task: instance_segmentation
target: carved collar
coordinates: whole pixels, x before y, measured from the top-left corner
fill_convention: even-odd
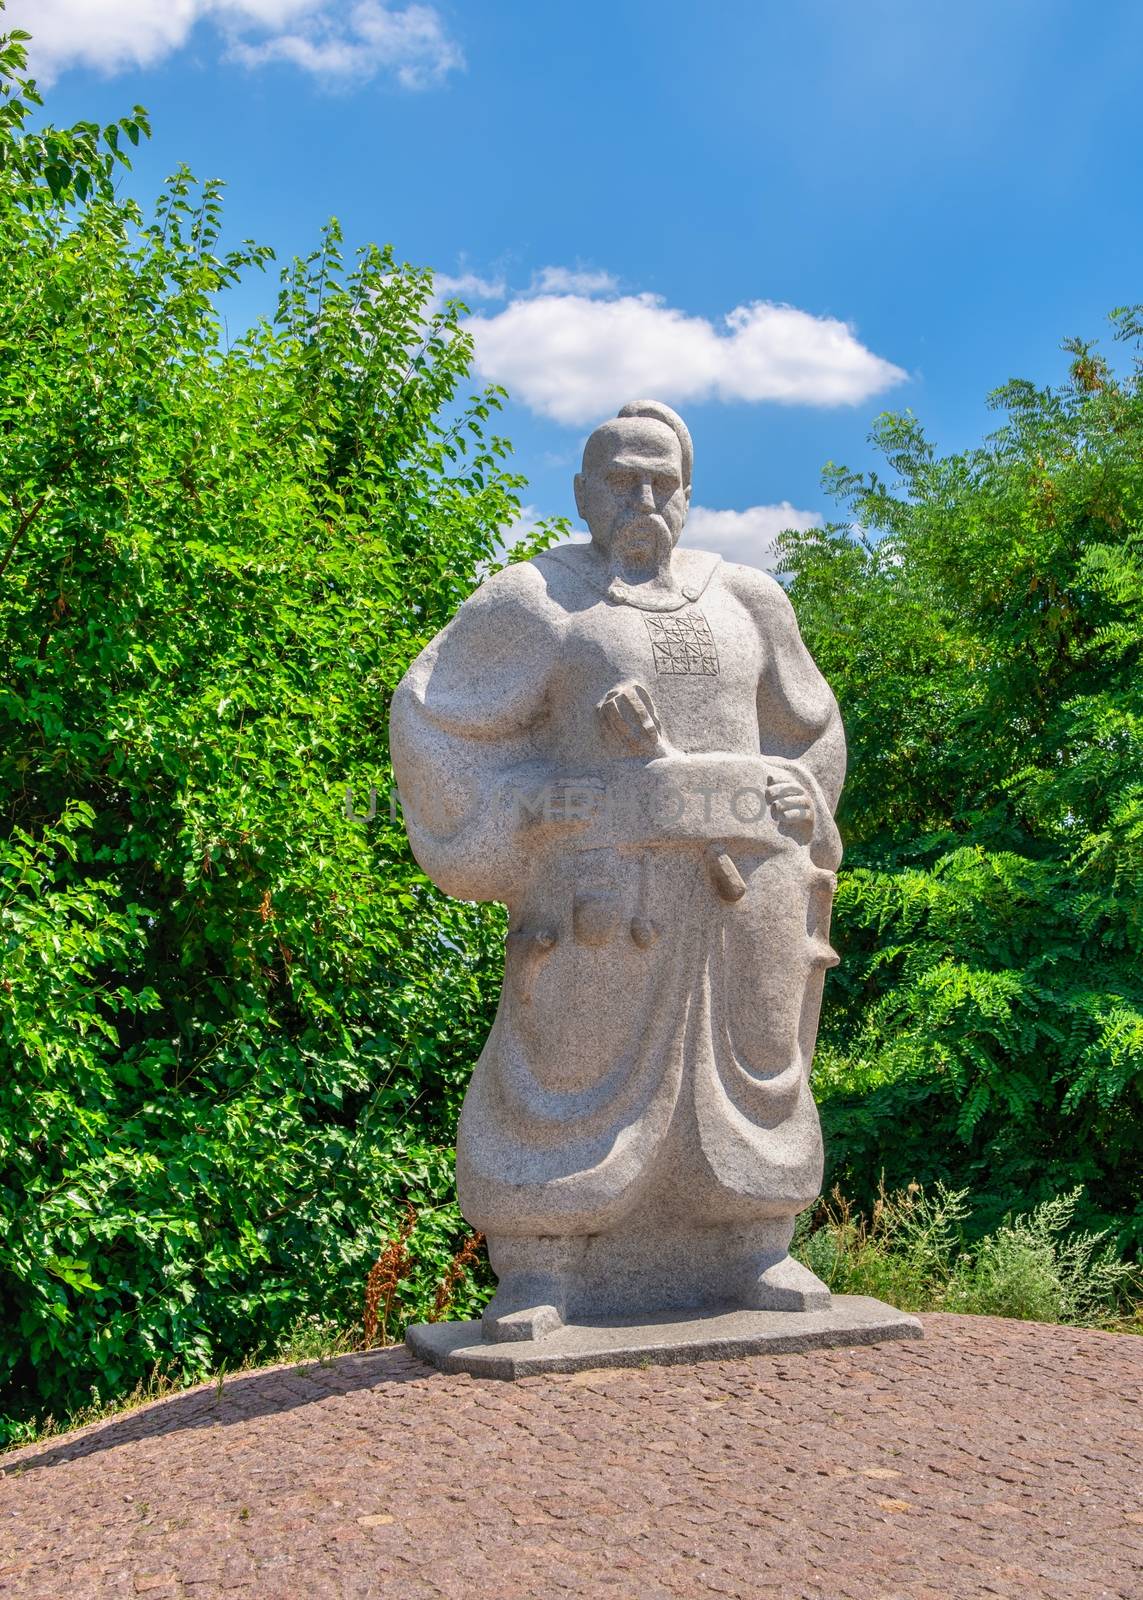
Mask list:
[[[645,612],[673,612],[700,599],[722,559],[718,554],[686,550],[687,570],[682,575],[677,594],[650,596],[638,585],[630,585],[615,577],[605,585],[590,569],[582,558],[569,554],[578,547],[564,545],[542,552],[534,558],[537,562],[552,561],[572,573],[588,587],[612,603],[630,606]]]

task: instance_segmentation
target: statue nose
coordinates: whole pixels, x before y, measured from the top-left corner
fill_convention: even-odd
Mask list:
[[[641,507],[649,510],[654,508],[655,503],[653,487],[649,480],[645,480],[640,487],[638,499]]]

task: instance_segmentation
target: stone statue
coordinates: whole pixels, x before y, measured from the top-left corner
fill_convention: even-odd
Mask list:
[[[506,904],[510,917],[501,1005],[464,1102],[457,1149],[458,1200],[469,1224],[485,1233],[499,1287],[483,1318],[484,1341],[544,1340],[565,1322],[642,1317],[693,1307],[825,1311],[828,1289],[787,1253],[795,1216],[819,1194],[822,1138],[808,1083],[825,970],[837,961],[827,936],[840,844],[833,818],[846,764],[837,703],[806,650],[783,588],[763,572],[678,546],[691,500],[692,443],[683,421],[663,403],[633,402],[589,436],[574,493],[591,542],[567,543],[490,576],[409,669],[392,702],[391,750],[411,846],[426,874],[450,896]]]

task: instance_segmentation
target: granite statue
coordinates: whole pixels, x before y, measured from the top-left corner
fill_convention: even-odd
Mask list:
[[[417,862],[444,892],[473,901],[503,901],[509,913],[504,983],[497,1016],[466,1095],[458,1134],[457,1187],[464,1217],[485,1235],[499,1286],[482,1319],[484,1341],[543,1340],[567,1322],[717,1308],[810,1312],[829,1309],[829,1290],[788,1253],[795,1218],[820,1192],[823,1142],[808,1084],[825,972],[836,960],[828,928],[841,848],[833,817],[845,774],[845,740],[836,701],[805,647],[784,588],[763,571],[680,545],[691,496],[693,449],[686,425],[664,403],[632,402],[589,436],[574,494],[591,541],[566,543],[491,575],[412,665],[393,698],[390,743],[407,830]]]

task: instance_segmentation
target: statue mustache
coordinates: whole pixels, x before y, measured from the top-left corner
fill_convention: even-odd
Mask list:
[[[613,537],[617,538],[626,535],[651,531],[670,538],[670,530],[664,518],[656,512],[641,511],[616,524]]]

